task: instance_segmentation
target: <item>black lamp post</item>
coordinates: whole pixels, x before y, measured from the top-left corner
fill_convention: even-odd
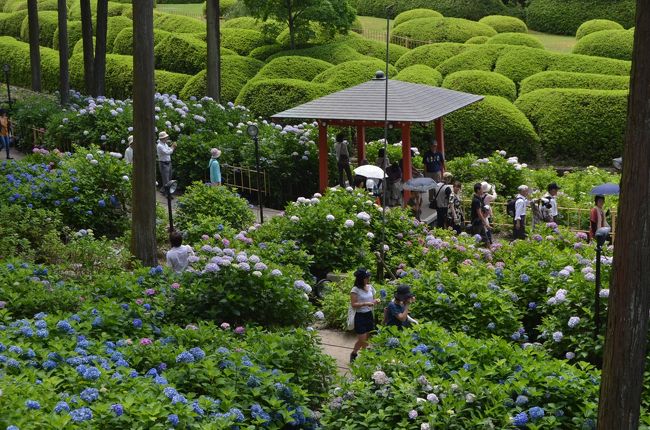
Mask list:
[[[11,110],[12,100],[11,101],[10,84],[9,79],[10,65],[8,64],[4,64],[3,66],[3,70],[5,75],[5,79],[7,91],[7,95],[9,107],[9,110]]]
[[[172,180],[164,185],[165,194],[167,198],[168,207],[169,227],[169,231],[170,233],[174,231],[173,223],[172,208],[172,194],[176,191],[177,187],[177,180]]]
[[[258,138],[259,130],[256,124],[250,124],[247,129],[247,133],[253,140],[255,144],[256,171],[256,186],[258,194],[258,202],[260,217],[260,223],[264,223],[263,212],[262,195],[262,191],[260,187],[260,167],[259,144]]]
[[[595,296],[595,327],[594,338],[597,339],[600,329],[601,324],[600,317],[600,301],[601,279],[601,258],[603,245],[608,238],[611,230],[609,227],[602,227],[596,231],[595,237],[596,239],[596,263]]]

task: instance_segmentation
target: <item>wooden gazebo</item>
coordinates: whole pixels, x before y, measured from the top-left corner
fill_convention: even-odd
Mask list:
[[[319,125],[319,176],[321,193],[328,187],[328,147],[327,126],[356,126],[356,137],[358,160],[365,159],[365,127],[384,127],[386,118],[385,101],[387,84],[383,74],[379,71],[374,79],[356,86],[323,97],[274,115],[273,119],[289,119],[316,120]],[[444,154],[444,116],[483,99],[481,96],[430,86],[399,81],[388,79],[388,105],[387,116],[389,128],[401,128],[403,167],[402,175],[404,182],[411,178],[411,124],[416,123],[426,124],[435,121],[437,139],[440,151]]]

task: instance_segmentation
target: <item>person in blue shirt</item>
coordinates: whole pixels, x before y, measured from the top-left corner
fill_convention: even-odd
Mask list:
[[[411,292],[410,286],[406,285],[400,285],[397,289],[393,300],[387,305],[386,326],[396,326],[401,330],[405,327],[410,326],[409,315],[409,305],[415,301],[415,297]]]
[[[216,148],[211,148],[211,158],[209,163],[210,181],[212,185],[221,185],[222,180],[221,177],[221,172],[220,165],[217,159],[221,156],[221,151]]]
[[[445,159],[444,158],[444,154],[438,150],[438,143],[436,139],[434,139],[429,150],[424,153],[423,157],[425,176],[433,179],[437,183],[441,182]],[[429,197],[430,207],[433,208],[434,194],[433,190],[429,190]]]

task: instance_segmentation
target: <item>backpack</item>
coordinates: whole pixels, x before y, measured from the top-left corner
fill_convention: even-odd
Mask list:
[[[507,213],[510,217],[514,219],[516,212],[516,202],[522,198],[513,198],[515,199],[510,199],[507,201],[506,210],[507,208]]]
[[[430,205],[430,208],[433,209],[438,209],[438,205],[437,203],[438,197],[440,193],[445,186],[444,182],[443,185],[437,184],[440,185],[438,189],[434,194],[433,199]]]
[[[383,320],[382,325],[387,325],[389,320],[389,311],[387,306],[385,306],[383,312]]]

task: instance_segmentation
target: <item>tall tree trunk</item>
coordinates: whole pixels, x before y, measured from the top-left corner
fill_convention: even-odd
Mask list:
[[[290,49],[293,50],[295,49],[295,26],[293,13],[292,8],[292,0],[286,0],[287,4],[288,16],[288,22],[290,37]]]
[[[94,93],[95,82],[94,81],[94,57],[92,17],[92,13],[90,5],[90,0],[80,0],[82,31],[84,66],[84,78],[85,90],[88,95]]]
[[[60,101],[61,105],[66,105],[69,100],[69,92],[70,88],[69,77],[69,50],[68,43],[67,20],[67,7],[66,0],[58,0],[58,27],[59,33],[58,37],[59,49],[59,67],[60,71],[59,76],[59,85]]]
[[[648,338],[648,323],[650,300],[650,179],[650,97],[650,2],[646,0],[637,0],[636,31],[634,46],[624,157],[618,224],[624,228],[617,229],[614,253],[614,270],[609,303],[609,311],[600,394],[598,429],[603,430],[621,429],[626,430],[637,429],[639,424],[640,402],[643,385],[645,355]]]
[[[220,103],[221,72],[220,61],[220,7],[219,0],[207,0],[207,8],[206,12],[207,24],[207,95]]]
[[[132,180],[133,191],[131,249],[132,253],[146,265],[153,266],[157,263],[156,230],[156,190],[155,186],[156,166],[155,160],[156,150],[155,146],[154,77],[153,7],[155,0],[133,0],[133,73],[134,158]]]
[[[108,0],[97,0],[97,8],[96,12],[97,16],[96,25],[96,42],[94,64],[94,72],[95,90],[93,95],[96,96],[105,95],[105,80],[106,58],[106,50],[108,7]]]
[[[28,0],[27,6],[28,6],[29,43],[30,47],[31,80],[32,91],[41,92],[41,71],[40,52],[39,39],[40,35],[38,17],[38,13],[37,0]]]

